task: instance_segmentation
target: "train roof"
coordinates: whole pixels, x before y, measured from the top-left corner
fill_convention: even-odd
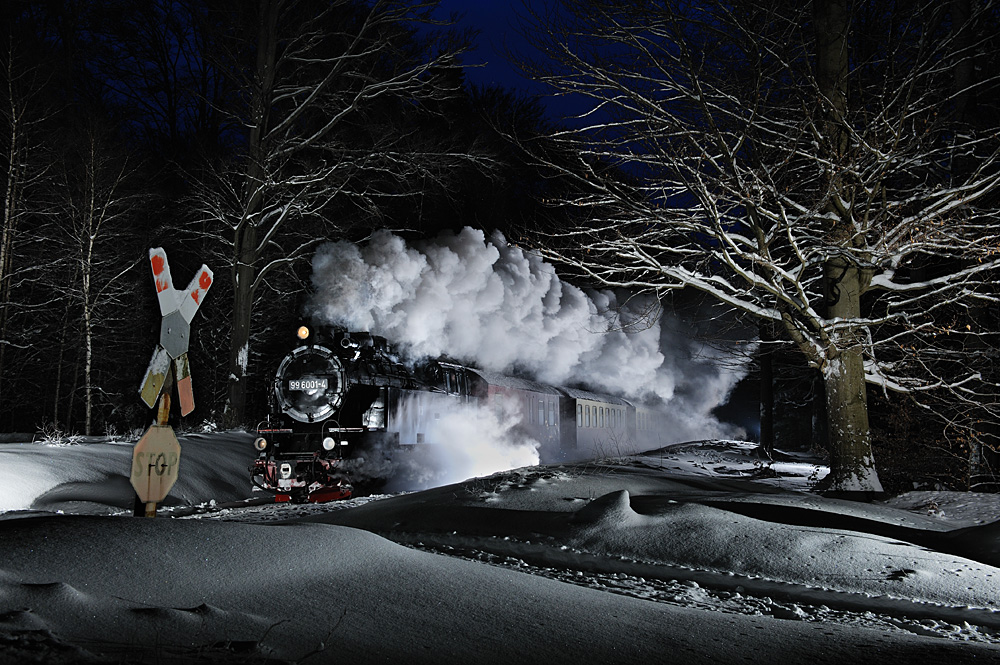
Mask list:
[[[477,375],[490,385],[547,394],[564,396],[573,399],[581,399],[623,406],[637,406],[641,408],[647,408],[623,398],[603,393],[599,393],[583,389],[562,386],[556,387],[546,384],[508,375],[493,371],[480,369],[448,362],[441,362],[441,366],[463,367],[466,371]]]
[[[497,372],[468,367],[465,367],[467,371],[477,375],[491,385],[548,394],[558,395],[561,394],[559,390],[549,385],[507,375]]]
[[[558,390],[564,395],[573,399],[581,399],[609,403],[624,406],[632,406],[632,403],[620,397],[599,393],[577,388],[562,387]]]

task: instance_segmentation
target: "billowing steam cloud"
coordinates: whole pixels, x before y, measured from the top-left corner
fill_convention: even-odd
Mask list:
[[[710,363],[692,352],[696,345],[677,319],[644,320],[650,302],[633,299],[623,303],[609,291],[586,292],[561,280],[550,263],[507,243],[498,233],[488,240],[481,231],[466,228],[457,234],[446,233],[434,241],[412,246],[389,232],[378,232],[364,247],[340,241],[319,248],[313,262],[314,293],[306,309],[319,322],[383,335],[414,358],[445,355],[489,370],[520,373],[550,385],[578,385],[641,399],[660,398],[677,414],[677,426],[669,432],[673,441],[733,434],[711,416],[711,410],[724,401],[742,373]]]
[[[497,471],[539,464],[539,442],[513,433],[520,420],[520,402],[514,397],[503,398],[492,408],[480,408],[472,404],[458,404],[449,399],[446,405],[442,399],[435,407],[433,395],[428,395],[401,406],[397,422],[416,423],[420,418],[407,417],[406,409],[435,414],[419,426],[424,432],[425,441],[432,444],[400,461],[396,476],[387,489],[422,489],[461,481],[469,478],[489,475]],[[400,440],[415,440],[414,432],[400,432]]]

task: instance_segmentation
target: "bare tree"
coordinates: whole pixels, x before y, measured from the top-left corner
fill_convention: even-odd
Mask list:
[[[413,196],[416,182],[433,182],[446,177],[450,165],[469,159],[469,151],[452,152],[447,145],[432,145],[412,129],[394,122],[432,99],[455,93],[441,86],[439,72],[458,67],[455,57],[464,47],[465,40],[431,32],[445,26],[432,15],[438,1],[378,0],[370,3],[347,0],[326,1],[260,0],[254,4],[238,3],[237,25],[251,31],[255,39],[247,43],[238,29],[232,39],[222,41],[230,64],[218,70],[237,72],[234,126],[245,129],[238,157],[214,169],[203,181],[196,201],[200,226],[221,240],[232,283],[231,337],[229,347],[229,386],[225,420],[231,425],[243,424],[253,314],[271,278],[303,257],[322,240],[345,233],[360,217],[370,227],[378,217],[378,199]],[[424,26],[424,32],[414,32],[417,24]]]
[[[44,141],[44,127],[54,114],[45,92],[49,84],[49,76],[43,63],[32,61],[38,55],[15,34],[12,26],[2,41],[4,50],[0,55],[0,122],[0,146],[3,162],[3,208],[0,223],[0,396],[4,392],[7,376],[5,360],[9,346],[25,346],[11,321],[25,311],[24,302],[15,296],[40,275],[37,267],[23,261],[26,250],[35,240],[27,221],[37,212],[37,195],[47,179],[50,163]]]
[[[560,2],[527,18],[526,31],[549,58],[526,66],[559,94],[575,95],[587,108],[557,139],[583,156],[575,168],[561,172],[577,180],[579,194],[559,202],[582,210],[586,221],[559,236],[542,239],[544,253],[602,284],[660,292],[692,286],[732,307],[778,325],[823,378],[829,427],[832,490],[880,492],[868,424],[866,385],[913,394],[947,394],[950,404],[996,405],[995,388],[968,362],[967,341],[990,333],[968,314],[979,304],[998,302],[993,281],[1000,266],[997,194],[1000,190],[1000,143],[996,129],[955,124],[955,101],[996,89],[995,68],[954,90],[954,66],[981,55],[996,14],[991,2],[979,3],[957,24],[943,3],[917,1],[907,12],[891,12],[879,3],[819,0],[799,5],[780,3],[593,2]]]
[[[102,387],[96,376],[97,367],[108,362],[95,354],[95,345],[101,341],[107,353],[112,353],[129,317],[121,315],[133,287],[124,277],[138,266],[142,257],[137,248],[135,228],[136,214],[141,207],[136,180],[138,171],[135,158],[117,146],[109,133],[91,121],[65,139],[53,188],[50,233],[56,260],[46,266],[52,281],[52,291],[59,296],[67,311],[66,321],[77,319],[81,339],[78,344],[82,357],[84,416],[84,434],[91,435],[94,429],[95,398]],[[108,325],[117,317],[119,326]]]
[[[188,162],[215,148],[220,140],[221,109],[216,106],[224,86],[224,78],[214,70],[212,60],[207,57],[212,26],[209,18],[211,4],[198,0],[110,0],[86,6],[86,33],[92,55],[89,64],[105,87],[104,97],[119,117],[122,123],[168,158]]]

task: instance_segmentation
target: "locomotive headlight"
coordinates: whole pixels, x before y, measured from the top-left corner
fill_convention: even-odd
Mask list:
[[[328,451],[333,449],[336,445],[336,441],[331,437],[325,437],[322,441],[322,445],[324,449]]]
[[[263,437],[257,437],[254,442],[254,447],[259,451],[264,451],[267,447],[268,441]]]
[[[297,337],[301,340],[307,339],[310,335],[310,329],[306,326],[303,325],[298,328],[297,333]]]

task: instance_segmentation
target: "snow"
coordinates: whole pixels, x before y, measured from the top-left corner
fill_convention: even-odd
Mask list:
[[[513,469],[438,488],[320,505],[253,504],[246,469],[252,456],[252,434],[224,432],[183,436],[180,479],[156,519],[133,518],[128,480],[131,445],[106,441],[64,446],[36,443],[0,445],[0,663],[177,662],[550,662],[819,663],[1000,662],[1000,496],[921,490],[871,504],[822,497],[810,490],[828,471],[812,454],[776,452],[774,463],[759,459],[751,443],[725,441],[690,442],[635,456]]]

